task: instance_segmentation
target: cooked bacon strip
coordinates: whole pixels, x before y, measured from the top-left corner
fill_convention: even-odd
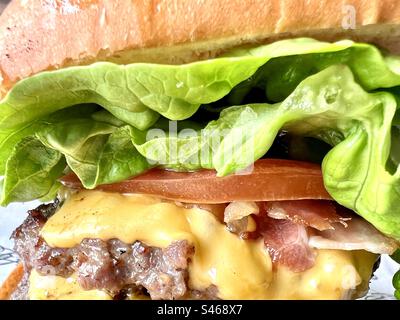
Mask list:
[[[257,215],[255,217],[257,221],[258,232],[262,234],[264,238],[265,245],[269,253],[274,264],[280,264],[286,266],[295,272],[301,272],[313,267],[315,260],[315,254],[308,244],[308,237],[306,227],[300,224],[297,224],[289,220],[279,220],[271,218],[265,215]]]
[[[355,216],[352,220],[347,222],[347,228],[339,224],[335,225],[335,230],[315,231],[314,235],[310,235],[309,244],[312,247],[322,249],[356,250],[364,250],[378,254],[392,254],[400,246],[396,241],[385,236],[369,223],[361,218]]]
[[[346,221],[351,220],[350,216],[337,214],[337,208],[333,202],[324,200],[293,200],[289,201],[278,201],[264,202],[264,208],[269,216],[275,219],[288,219],[295,223],[311,227],[321,231],[329,229],[334,230],[334,223],[340,223],[346,226]]]

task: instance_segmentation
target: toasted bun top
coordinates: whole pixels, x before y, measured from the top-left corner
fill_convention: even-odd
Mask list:
[[[393,52],[400,52],[400,29],[398,25],[400,21],[400,1],[394,0],[192,0],[13,0],[0,17],[0,96],[9,90],[16,81],[42,71],[73,65],[87,64],[99,60],[105,60],[123,63],[138,61],[173,63],[182,63],[215,56],[223,50],[246,43],[270,42],[277,39],[298,36],[309,36],[324,40],[337,40],[343,38],[351,38],[359,41],[372,42]]]

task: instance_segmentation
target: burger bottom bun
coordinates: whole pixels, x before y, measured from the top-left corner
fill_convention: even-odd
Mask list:
[[[1,286],[0,289],[0,300],[8,300],[16,289],[22,278],[24,273],[24,269],[22,263],[19,263],[17,266],[10,274]]]

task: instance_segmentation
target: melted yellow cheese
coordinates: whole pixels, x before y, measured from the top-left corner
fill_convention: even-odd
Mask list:
[[[110,300],[113,298],[106,293],[100,290],[90,290],[86,291],[81,288],[74,275],[68,278],[64,278],[59,276],[46,275],[46,276],[39,275],[35,270],[32,270],[29,280],[29,292],[28,292],[30,300]]]
[[[376,255],[363,251],[322,250],[318,250],[315,265],[311,268],[303,272],[295,273],[284,267],[279,267],[274,274],[274,278],[269,289],[272,294],[272,299],[336,299],[348,299],[352,297],[356,289],[360,294],[367,289],[368,282],[371,275],[371,270],[376,260]]]
[[[80,243],[83,238],[99,238],[103,240],[117,238],[127,243],[132,243],[139,240],[151,246],[165,247],[177,240],[187,240],[195,246],[195,253],[189,267],[190,288],[201,290],[213,285],[217,286],[220,299],[333,299],[345,298],[349,291],[362,283],[367,282],[376,256],[368,253],[353,251],[319,250],[315,266],[302,273],[294,273],[282,267],[273,273],[271,261],[262,241],[243,240],[228,231],[210,212],[197,208],[188,209],[144,195],[125,195],[95,191],[82,191],[71,196],[59,211],[48,220],[41,232],[48,244],[55,247],[72,247]],[[359,266],[363,266],[365,272],[359,272]],[[60,279],[56,285],[63,286]]]
[[[256,298],[263,298],[272,278],[272,273],[265,270],[271,270],[271,261],[261,241],[244,241],[228,231],[210,212],[197,208],[188,209],[151,197],[140,195],[133,195],[127,196],[115,193],[106,193],[98,191],[84,191],[72,195],[58,212],[48,220],[41,232],[42,236],[51,247],[72,247],[78,244],[85,238],[99,238],[105,240],[117,238],[127,243],[132,243],[139,240],[150,246],[166,247],[176,240],[186,240],[195,245],[195,254],[189,267],[191,286],[196,289],[202,290],[213,284],[219,288],[221,298],[228,299],[239,298],[245,298],[252,294]]]

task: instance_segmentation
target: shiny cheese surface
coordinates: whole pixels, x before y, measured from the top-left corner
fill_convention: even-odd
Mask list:
[[[81,288],[77,281],[75,276],[65,278],[58,276],[53,276],[49,275],[43,276],[39,274],[34,270],[32,270],[29,280],[29,292],[28,292],[30,300],[110,300],[113,298],[106,293],[100,290],[90,290],[86,291]]]
[[[281,266],[274,274],[274,278],[269,289],[273,299],[310,299],[314,300],[323,299],[351,299],[357,292],[361,293],[368,289],[368,283],[372,273],[372,269],[376,259],[376,255],[363,251],[323,250],[318,250],[315,265],[311,268],[303,272],[295,273]]]
[[[353,251],[319,250],[316,263],[314,267],[302,273],[294,273],[282,267],[273,272],[271,261],[262,241],[243,240],[228,231],[223,224],[216,219],[212,213],[198,208],[187,209],[152,197],[141,195],[125,195],[95,191],[81,191],[70,196],[60,210],[48,220],[41,233],[48,244],[54,247],[72,247],[80,243],[83,238],[99,238],[103,240],[117,238],[127,243],[132,243],[139,240],[151,246],[165,247],[177,240],[187,240],[195,246],[195,253],[189,268],[189,287],[201,290],[213,285],[217,286],[220,298],[225,299],[335,299],[346,298],[349,292],[361,283],[368,281],[375,256],[369,253]],[[366,272],[361,272],[358,267],[362,265]],[[59,281],[60,289],[64,285]]]
[[[205,289],[214,283],[219,289],[221,298],[228,299],[239,298],[246,298],[251,294],[256,298],[263,298],[272,278],[270,258],[264,248],[262,241],[247,242],[226,230],[225,226],[216,219],[210,212],[197,208],[187,209],[168,202],[163,202],[155,198],[141,195],[123,195],[115,193],[106,193],[99,191],[82,191],[71,196],[57,213],[48,220],[41,232],[42,236],[51,247],[72,247],[78,244],[85,238],[99,238],[103,240],[117,238],[127,243],[132,243],[139,240],[150,246],[166,247],[176,240],[186,240],[195,245],[195,254],[189,267],[191,287],[200,290]]]

